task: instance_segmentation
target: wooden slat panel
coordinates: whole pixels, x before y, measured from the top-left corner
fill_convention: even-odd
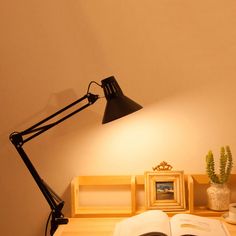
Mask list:
[[[135,214],[137,206],[136,203],[136,178],[137,177],[133,176],[131,178],[131,206],[132,214]]]
[[[136,184],[139,185],[144,185],[144,175],[136,175]]]
[[[71,214],[73,217],[76,213],[76,209],[78,208],[78,201],[76,196],[78,195],[79,186],[78,183],[78,177],[75,177],[71,182]]]
[[[194,189],[193,177],[190,175],[188,175],[188,199],[189,209],[190,213],[193,213],[194,209],[194,191],[193,187]]]
[[[193,180],[197,182],[199,184],[208,184],[209,183],[209,179],[207,175],[201,174],[195,174],[197,175],[192,175]]]
[[[195,181],[199,184],[209,184],[210,182],[209,177],[207,175],[203,174],[193,174],[191,175],[194,181]],[[236,174],[231,174],[229,179],[229,183],[234,183],[236,180]]]
[[[80,176],[78,177],[79,181],[79,185],[84,186],[82,185],[91,186],[101,186],[106,185],[104,186],[110,185],[114,186],[115,185],[121,185],[119,186],[126,185],[130,185],[131,183],[131,176]]]

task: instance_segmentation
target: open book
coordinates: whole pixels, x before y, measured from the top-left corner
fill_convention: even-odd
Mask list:
[[[135,216],[125,219],[120,222],[116,224],[115,230],[113,236],[181,236],[185,235],[198,236],[228,236],[230,235],[225,225],[221,221],[204,217],[187,214],[177,214],[170,218],[168,216],[166,213],[160,210],[150,210]]]

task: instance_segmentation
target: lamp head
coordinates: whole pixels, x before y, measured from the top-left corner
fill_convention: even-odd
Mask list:
[[[102,124],[104,124],[132,113],[142,108],[142,106],[138,104],[129,98],[124,95],[120,87],[114,77],[115,76],[111,76],[101,81],[104,92],[107,102],[103,118]]]

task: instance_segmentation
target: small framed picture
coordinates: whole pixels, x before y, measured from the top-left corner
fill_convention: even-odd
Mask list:
[[[145,205],[147,209],[160,209],[164,211],[176,211],[185,210],[186,206],[185,199],[185,194],[184,175],[183,171],[156,171],[154,172],[145,172]]]

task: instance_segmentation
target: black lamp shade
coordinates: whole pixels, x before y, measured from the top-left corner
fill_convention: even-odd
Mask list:
[[[101,81],[104,92],[107,102],[104,114],[102,123],[104,124],[109,122],[127,115],[141,109],[143,107],[124,95],[120,87],[117,82],[113,76],[111,76]]]

